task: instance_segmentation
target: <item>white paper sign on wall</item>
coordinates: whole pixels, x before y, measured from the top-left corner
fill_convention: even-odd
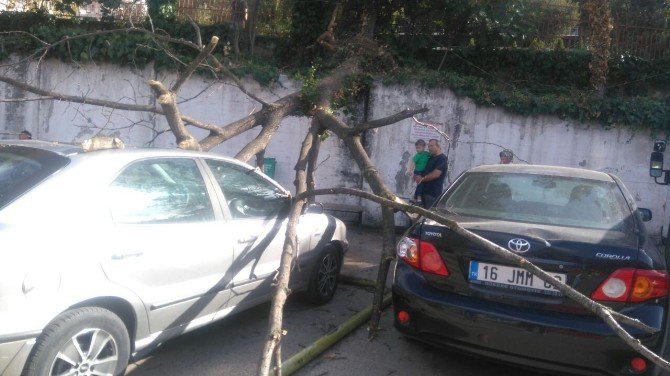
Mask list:
[[[413,143],[419,139],[423,139],[427,144],[430,139],[434,139],[441,140],[442,138],[439,132],[429,127],[424,126],[413,122],[411,126],[410,133],[410,141]]]

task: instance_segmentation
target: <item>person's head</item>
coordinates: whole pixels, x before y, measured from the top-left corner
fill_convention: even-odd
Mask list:
[[[424,152],[426,148],[426,144],[424,140],[422,139],[420,139],[415,142],[416,153],[420,153]]]
[[[430,139],[428,143],[428,150],[431,155],[434,156],[441,154],[442,152],[441,148],[437,139]]]
[[[21,133],[20,131],[19,138],[21,140],[28,140],[32,139],[32,135],[29,131],[25,130],[24,129]]]
[[[499,154],[500,160],[500,164],[510,164],[513,160],[513,156],[514,156],[513,152],[509,149],[503,149]]]

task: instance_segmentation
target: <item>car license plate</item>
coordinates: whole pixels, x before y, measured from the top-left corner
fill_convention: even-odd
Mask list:
[[[562,295],[559,291],[550,284],[543,281],[537,276],[521,268],[481,262],[475,261],[470,261],[469,282],[521,291],[534,292],[553,295]],[[565,273],[548,273],[560,281],[565,283],[567,279]]]

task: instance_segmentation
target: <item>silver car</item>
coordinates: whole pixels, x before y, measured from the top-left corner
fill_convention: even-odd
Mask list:
[[[138,149],[84,151],[77,147],[34,141],[0,142],[0,375],[121,375],[131,357],[137,357],[166,340],[270,299],[282,249],[291,196],[283,187],[250,166],[215,154],[176,150]],[[298,253],[292,276],[292,288],[316,303],[325,303],[333,297],[343,256],[348,247],[344,223],[325,214],[307,212],[301,216],[298,228]]]

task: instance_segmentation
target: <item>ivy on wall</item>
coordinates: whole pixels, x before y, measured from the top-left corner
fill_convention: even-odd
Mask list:
[[[429,88],[448,87],[458,95],[472,98],[477,104],[497,107],[522,115],[554,115],[562,118],[583,121],[598,121],[606,125],[619,124],[656,131],[670,131],[670,59],[648,61],[625,55],[610,57],[605,99],[598,99],[590,89],[588,67],[591,55],[586,51],[576,50],[533,48],[489,48],[465,47],[446,52],[427,49],[416,51],[414,56],[402,55],[402,51],[396,51],[401,67],[396,73],[384,76],[385,83],[404,84],[416,83]],[[103,62],[140,68],[151,62],[157,70],[167,69],[172,70],[181,68],[147,36],[139,33],[97,35],[72,41],[51,51],[48,56],[69,62],[85,63],[90,61]],[[0,31],[28,30],[47,42],[56,42],[65,36],[121,27],[117,24],[94,21],[57,19],[43,13],[24,13],[0,12]],[[268,85],[278,78],[279,72],[276,61],[241,58],[231,61],[231,70],[240,76],[250,75],[262,85]],[[372,77],[368,74],[352,78],[343,91],[336,94],[334,104],[342,108],[353,108],[372,83]],[[0,61],[13,53],[26,54],[34,51],[41,46],[39,42],[26,36],[4,35],[0,37]],[[176,38],[193,39],[192,25],[168,17],[154,19],[154,28]],[[224,60],[226,41],[230,40],[231,31],[227,25],[202,26],[203,41],[216,34],[222,39],[215,53]],[[187,64],[194,55],[191,50],[171,45],[171,53]],[[314,81],[323,71],[302,75]],[[299,71],[305,67],[294,67]]]
[[[565,90],[564,92],[536,94],[520,88],[501,89],[499,82],[485,79],[481,77],[465,75],[450,71],[443,72],[429,71],[403,70],[385,79],[384,84],[403,84],[417,83],[426,88],[448,87],[458,96],[471,98],[476,104],[501,108],[513,113],[530,116],[553,115],[563,119],[573,119],[581,121],[596,121],[606,125],[620,124],[643,129],[650,129],[654,131],[670,131],[670,102],[666,99],[656,99],[648,96],[608,97],[600,100],[592,91]]]

